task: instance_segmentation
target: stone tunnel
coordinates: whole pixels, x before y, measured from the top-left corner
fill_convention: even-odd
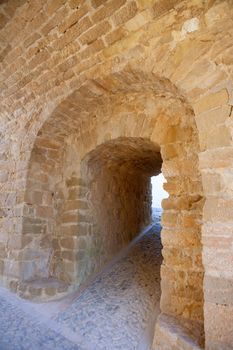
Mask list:
[[[185,349],[230,350],[233,346],[232,309],[233,251],[232,208],[233,204],[232,183],[232,150],[233,52],[232,48],[233,26],[232,20],[233,8],[231,0],[164,0],[27,0],[0,1],[0,260],[0,285],[23,298],[39,303],[58,300],[84,289],[86,285],[151,223],[151,177],[162,173],[166,179],[164,187],[170,196],[163,200],[162,228],[161,235],[163,260],[159,274],[161,291],[159,315],[153,328],[153,349]]]

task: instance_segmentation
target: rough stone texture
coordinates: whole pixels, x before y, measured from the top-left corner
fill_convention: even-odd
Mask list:
[[[61,165],[65,170],[63,176],[64,181],[58,185],[58,191],[63,192],[64,204],[58,211],[57,217],[62,217],[57,226],[61,225],[60,233],[55,236],[52,245],[55,251],[52,263],[55,276],[59,279],[69,282],[75,281],[76,286],[80,285],[91,273],[96,272],[117,253],[120,249],[128,244],[141,229],[151,222],[151,193],[150,176],[158,174],[161,170],[161,158],[159,150],[150,142],[144,139],[136,138],[119,138],[112,141],[107,141],[93,151],[88,153],[81,162],[81,173],[77,164],[77,152],[75,146],[79,149],[79,142],[73,140],[67,144],[65,166]],[[75,265],[75,273],[67,277],[67,268],[63,261],[67,259]],[[71,233],[67,240],[67,232]]]
[[[199,350],[203,349],[203,344],[202,325],[195,322],[195,327],[191,322],[186,320],[182,320],[163,314],[161,314],[157,320],[156,325],[156,336],[153,343],[152,348],[156,350],[192,350]]]
[[[0,11],[0,91],[1,97],[0,120],[0,269],[1,283],[19,294],[33,297],[34,289],[24,282],[35,283],[35,279],[59,279],[74,289],[111,257],[115,250],[106,251],[102,258],[97,253],[82,266],[81,262],[92,254],[86,247],[99,247],[101,239],[95,242],[94,233],[98,238],[103,231],[95,200],[102,198],[95,190],[95,186],[107,170],[102,167],[98,176],[86,184],[82,169],[83,160],[93,151],[100,152],[98,145],[106,146],[108,141],[124,137],[150,141],[161,155],[163,172],[167,180],[166,188],[170,196],[163,204],[164,209],[162,238],[163,252],[161,309],[163,313],[189,321],[204,321],[205,347],[212,350],[226,348],[233,344],[232,333],[229,326],[232,322],[232,224],[232,141],[233,129],[232,116],[233,8],[231,0],[202,1],[127,0],[93,1],[22,0],[1,2]],[[124,245],[135,233],[135,225],[132,230],[122,231]],[[123,170],[116,181],[116,192],[127,193],[126,187],[120,185]],[[147,193],[145,208],[149,207],[150,194],[144,181],[138,188]],[[140,226],[148,222],[148,210],[139,215]],[[222,280],[224,291],[223,296],[213,283]],[[117,240],[115,227],[106,247]],[[127,170],[127,179],[136,171],[132,163]],[[114,185],[113,172],[109,176],[109,187]],[[118,224],[124,227],[124,210]],[[86,199],[84,193],[93,193]]]
[[[159,313],[160,285],[160,265],[162,260],[161,251],[160,234],[161,226],[157,223],[135,240],[127,250],[122,252],[101,275],[89,284],[81,294],[77,292],[59,301],[35,304],[21,300],[0,288],[0,319],[1,323],[0,334],[0,350],[27,350],[31,349],[40,350],[48,350],[52,349],[61,350],[81,349],[95,350],[108,349],[117,350],[150,349],[153,338],[153,330],[156,319]]]

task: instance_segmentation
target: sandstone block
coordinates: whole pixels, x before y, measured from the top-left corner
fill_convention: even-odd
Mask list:
[[[121,25],[126,22],[130,19],[136,15],[137,11],[137,5],[135,1],[131,1],[114,14],[113,19],[113,20],[116,26]]]
[[[215,93],[209,94],[208,94],[200,99],[199,101],[195,103],[194,108],[195,114],[199,114],[208,110],[227,104],[229,99],[228,91],[225,89]]]
[[[62,248],[68,249],[72,250],[75,249],[77,240],[76,241],[76,237],[68,237],[61,239],[60,243]]]
[[[80,19],[88,13],[88,6],[86,5],[85,7],[85,5],[78,9],[62,22],[60,26],[59,24],[59,31],[64,33],[65,32],[71,27],[77,23]]]
[[[126,3],[126,0],[112,0],[106,4],[97,11],[95,12],[91,18],[94,23],[96,23],[102,20],[111,15],[115,12]]]
[[[83,34],[80,38],[80,42],[83,44],[90,44],[103,35],[110,31],[111,27],[110,23],[107,20],[96,25],[92,28],[91,28]]]
[[[111,44],[115,43],[115,42],[120,40],[125,37],[127,33],[126,30],[121,27],[119,28],[118,28],[114,30],[105,36],[105,42],[106,40],[107,44]]]
[[[52,0],[49,2],[48,3],[46,7],[46,10],[45,10],[49,16],[50,15],[52,14],[62,6],[65,2],[64,0]]]

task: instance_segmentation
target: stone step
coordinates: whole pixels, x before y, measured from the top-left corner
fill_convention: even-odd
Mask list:
[[[152,350],[171,350],[169,349],[178,350],[204,350],[204,336],[203,323],[196,321],[192,321],[185,319],[175,317],[162,313],[158,318],[156,323],[154,340]]]
[[[50,300],[59,299],[65,295],[70,291],[71,287],[71,285],[65,282],[52,277],[48,277],[50,278],[40,278],[28,281],[21,282],[19,285],[18,289],[20,297],[36,301],[46,301]]]

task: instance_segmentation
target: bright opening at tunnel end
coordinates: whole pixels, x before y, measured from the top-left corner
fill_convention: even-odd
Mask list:
[[[169,197],[168,193],[163,189],[163,185],[166,181],[162,173],[157,176],[155,176],[151,177],[152,191],[152,208],[155,209],[160,209],[160,211],[162,210],[162,206],[161,204],[163,199],[164,199]]]

